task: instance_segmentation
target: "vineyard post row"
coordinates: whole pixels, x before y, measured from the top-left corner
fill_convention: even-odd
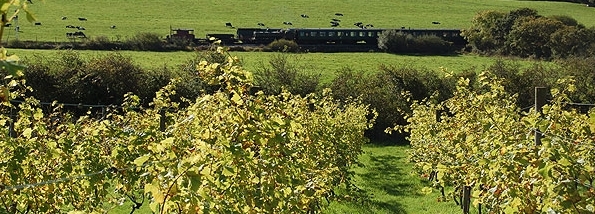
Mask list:
[[[115,107],[112,105],[102,105],[80,104],[58,103],[52,103],[40,102],[40,105],[58,105],[74,107],[83,108],[81,107],[96,108],[101,108],[101,118],[103,118],[106,114],[107,109],[111,107]],[[14,113],[12,107],[10,113],[11,122],[8,123],[8,128],[9,136],[14,137],[16,137],[16,134],[14,130],[14,126],[12,121],[17,120],[16,119],[16,115]],[[160,112],[160,131],[164,132],[166,128],[166,112],[163,108]],[[16,104],[21,103],[25,102],[24,101],[12,100],[11,102]],[[116,108],[120,108],[122,107],[118,107]]]
[[[534,105],[536,112],[542,112],[542,108],[546,103],[547,89],[544,87],[535,87],[535,94]],[[460,205],[462,210],[464,214],[469,214],[470,210],[471,198],[471,192],[472,186],[464,186],[462,194],[462,198],[460,198],[461,203]],[[541,146],[541,139],[544,135],[540,132],[535,130],[534,137],[536,146]],[[437,122],[440,122],[440,116],[441,112],[437,110],[436,114],[436,118]],[[478,207],[478,213],[480,214],[482,213],[481,208],[481,202]],[[432,177],[429,178],[432,179]]]

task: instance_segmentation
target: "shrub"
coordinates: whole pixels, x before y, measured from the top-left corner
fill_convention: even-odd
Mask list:
[[[154,91],[147,90],[153,86],[146,85],[147,82],[144,70],[137,65],[129,58],[116,53],[100,56],[87,60],[82,58],[77,52],[71,51],[65,51],[59,53],[56,57],[52,58],[48,57],[44,58],[36,57],[27,60],[28,68],[25,72],[28,84],[33,89],[31,95],[45,102],[57,101],[67,103],[102,104],[121,104],[125,94],[131,92],[140,95],[146,99],[154,96]]]
[[[393,29],[387,31],[383,31],[379,36],[378,41],[378,48],[384,51],[391,53],[395,53],[404,52],[402,51],[408,49],[407,44],[409,43],[406,41],[411,39],[407,39],[408,35],[400,31]]]
[[[153,33],[141,32],[132,37],[125,41],[128,47],[129,47],[133,50],[140,51],[145,50],[156,51],[160,51],[164,50],[164,42],[159,34]]]
[[[278,52],[299,52],[299,47],[297,43],[295,41],[291,40],[280,39],[272,42],[267,46],[270,50]]]
[[[280,53],[272,56],[268,62],[268,65],[262,62],[259,63],[255,69],[254,78],[257,85],[267,94],[279,94],[282,90],[284,88],[293,94],[298,94],[303,96],[315,92],[320,84],[320,74],[315,74],[308,71],[308,67],[298,64],[299,59],[290,59],[290,56],[299,56],[286,53]]]
[[[428,98],[433,94],[437,102],[444,100],[452,96],[454,85],[451,85],[454,81],[440,77],[436,72],[422,68],[415,68],[408,66],[381,66],[379,72],[372,75],[368,75],[345,68],[338,71],[335,77],[329,87],[332,89],[334,98],[341,100],[347,100],[351,97],[360,97],[364,103],[370,105],[370,108],[375,109],[378,114],[374,127],[366,132],[367,136],[376,142],[380,142],[388,140],[400,142],[405,142],[405,135],[394,133],[390,136],[384,132],[386,129],[395,125],[404,125],[407,123],[406,116],[411,113],[410,107],[413,100],[422,100]]]
[[[414,36],[410,34],[405,33],[395,29],[390,29],[392,30],[385,31],[379,36],[378,41],[378,47],[382,50],[391,53],[412,53],[435,54],[442,54],[449,53],[454,51],[452,44],[435,35],[428,35]]]
[[[90,38],[92,39],[85,40],[83,44],[86,48],[96,50],[117,50],[125,48],[121,42],[113,42],[106,36],[99,36],[95,37]]]

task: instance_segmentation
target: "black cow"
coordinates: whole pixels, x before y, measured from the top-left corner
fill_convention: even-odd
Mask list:
[[[343,16],[343,14],[341,13],[335,13],[336,16]]]
[[[233,28],[233,27],[232,23],[228,22],[224,24],[226,25],[224,26],[228,27]]]
[[[305,14],[301,14],[301,17],[304,18],[309,18],[309,16]]]
[[[87,21],[87,18],[83,17],[78,17],[78,20],[81,21]]]
[[[441,24],[441,23],[437,21],[433,21],[432,24]]]

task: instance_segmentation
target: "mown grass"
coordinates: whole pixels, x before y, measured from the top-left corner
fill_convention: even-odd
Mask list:
[[[462,213],[462,210],[453,201],[439,202],[441,194],[436,190],[429,194],[422,193],[421,188],[431,186],[426,180],[412,174],[412,164],[407,161],[407,152],[410,146],[382,146],[368,145],[364,147],[365,154],[359,158],[365,167],[357,167],[354,169],[356,173],[355,179],[356,185],[366,192],[369,198],[355,202],[332,202],[328,208],[323,213],[343,214],[348,213],[381,213],[402,214],[409,213],[416,214],[420,213],[431,214],[443,214]],[[471,208],[471,213],[477,213],[477,209]]]
[[[364,146],[365,154],[359,157],[364,167],[355,167],[354,170],[356,174],[354,181],[367,197],[361,197],[356,200],[346,201],[336,201],[332,202],[324,209],[322,213],[329,214],[359,214],[383,213],[398,214],[404,214],[408,213],[413,214],[443,214],[462,213],[462,210],[453,201],[439,202],[441,195],[437,190],[427,194],[422,193],[421,188],[431,186],[426,180],[412,174],[412,164],[408,162],[407,157],[408,146],[380,146],[371,144]],[[113,209],[108,213],[117,214],[131,213],[131,204],[127,203]],[[145,202],[139,211],[138,209],[135,213],[150,213],[148,206],[148,202]],[[471,206],[471,213],[477,213],[477,209]]]
[[[487,10],[508,11],[515,8],[528,7],[537,9],[542,15],[570,15],[587,26],[595,26],[594,9],[580,4],[540,1],[487,0],[482,1],[472,0],[428,0],[424,1],[412,0],[389,1],[383,0],[349,0],[339,1],[295,0],[252,0],[248,1],[228,0],[211,1],[207,0],[184,0],[166,1],[154,0],[132,1],[108,0],[79,0],[75,1],[65,0],[33,0],[34,4],[29,6],[36,14],[41,26],[36,26],[22,18],[19,22],[21,32],[17,33],[20,40],[43,41],[67,41],[66,32],[74,32],[75,30],[65,28],[66,24],[86,27],[85,34],[91,37],[104,36],[112,40],[121,40],[133,36],[139,32],[152,32],[164,35],[168,34],[170,26],[176,28],[194,28],[198,36],[203,37],[207,33],[235,33],[235,29],[226,28],[224,23],[230,22],[237,27],[258,27],[257,23],[261,22],[272,28],[285,27],[282,23],[286,21],[292,22],[294,27],[329,27],[330,18],[338,18],[342,20],[341,27],[352,28],[355,21],[372,24],[378,28],[399,28],[403,26],[413,28],[464,28],[469,26],[473,17],[478,11]],[[2,39],[15,39],[14,25]],[[79,21],[76,17],[85,17],[89,21]],[[308,14],[310,18],[301,18],[299,14]],[[344,17],[336,17],[334,13],[343,13]],[[439,21],[441,25],[433,25],[432,21]],[[61,20],[64,15],[67,20]],[[113,24],[116,29],[110,29]]]

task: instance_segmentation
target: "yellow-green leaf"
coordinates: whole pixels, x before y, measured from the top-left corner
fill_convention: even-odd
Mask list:
[[[144,156],[139,157],[134,160],[134,164],[138,166],[142,166],[150,157],[148,155],[144,155]]]
[[[32,131],[31,128],[26,128],[23,132],[22,134],[24,137],[28,139],[31,138]]]
[[[157,202],[162,203],[164,199],[165,198],[163,193],[160,190],[158,186],[150,183],[148,184],[146,184],[144,189],[145,193],[151,193],[153,197],[153,200]]]

